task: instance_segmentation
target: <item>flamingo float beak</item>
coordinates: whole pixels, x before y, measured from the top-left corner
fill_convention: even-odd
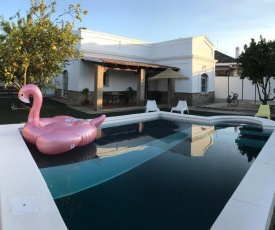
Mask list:
[[[19,93],[19,98],[22,102],[26,103],[30,103],[29,99],[25,97],[23,93],[21,93],[20,95]]]

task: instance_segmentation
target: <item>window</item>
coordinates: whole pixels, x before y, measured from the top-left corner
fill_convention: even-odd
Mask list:
[[[68,95],[68,72],[66,69],[63,73],[63,97],[67,97]]]
[[[103,86],[105,87],[109,87],[109,76],[107,72],[108,71],[104,72],[103,79]]]
[[[208,75],[207,74],[203,74],[201,77],[201,93],[207,93],[208,91]]]

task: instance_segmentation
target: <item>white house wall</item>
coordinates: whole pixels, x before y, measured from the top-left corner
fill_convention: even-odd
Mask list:
[[[162,42],[154,44],[155,61],[160,64],[179,67],[180,68],[179,73],[189,77],[189,80],[176,81],[175,88],[175,92],[199,93],[201,89],[201,75],[205,72],[209,78],[208,91],[211,92],[215,91],[215,81],[214,83],[215,72],[214,46],[205,36],[198,36],[200,37],[188,38],[183,38],[170,41]]]
[[[131,71],[122,71],[112,70],[108,70],[109,78],[109,87],[104,87],[104,92],[120,91],[124,91],[128,90],[129,87],[131,87],[135,90],[137,90],[137,76],[135,72]]]
[[[191,59],[185,58],[187,59],[175,59],[171,60],[167,59],[165,62],[163,61],[158,62],[158,63],[163,65],[174,66],[179,68],[181,69],[177,72],[185,76],[189,77],[189,80],[176,80],[175,85],[175,92],[182,92],[191,93],[192,85],[192,78],[189,76],[192,76],[192,63]]]
[[[192,59],[184,59],[182,60],[178,60],[177,66],[180,68],[179,73],[183,74],[185,76],[189,77],[189,80],[177,80],[175,83],[175,92],[181,92],[192,93],[192,86],[193,82],[192,73]]]
[[[190,38],[186,38],[182,39],[179,39],[168,41],[156,43],[154,45],[153,57],[156,62],[159,62],[163,60],[165,61],[170,59],[187,58],[191,58],[192,52],[192,39]]]
[[[164,53],[165,51],[165,55],[161,55],[163,56],[159,59],[154,60],[160,64],[170,66],[174,66],[180,68],[179,73],[190,78],[191,75],[192,77],[192,72],[191,57],[178,55],[179,53],[178,51],[177,56],[178,57],[170,55],[171,54],[176,54],[176,50],[173,50],[171,53],[169,52],[170,42],[166,43],[167,42],[163,42],[160,47],[156,46],[156,49],[161,48]],[[176,81],[175,84],[175,92],[187,92],[187,93],[191,92],[192,79],[190,80],[184,80]],[[187,47],[187,42],[185,41],[181,41],[177,40],[177,42],[181,42],[185,43],[180,45]],[[158,90],[163,90],[163,87],[161,88]],[[164,44],[168,44],[165,47]],[[167,91],[167,86],[166,89]]]
[[[80,86],[79,88],[80,83],[82,80],[81,78],[83,77],[82,72],[83,71],[82,68],[81,62],[80,62],[77,60],[73,60],[69,63],[71,64],[66,68],[68,72],[68,90],[76,91],[80,91]]]
[[[215,90],[215,68],[214,51],[214,47],[212,43],[204,36],[198,36],[200,37],[195,37],[193,38],[192,49],[193,56],[192,63],[192,93],[197,93],[201,92],[201,77],[204,73],[208,75],[208,92],[214,92]]]
[[[192,76],[192,67],[191,63],[192,57],[192,38],[187,38],[183,39],[179,39],[157,43],[154,44],[154,52],[153,52],[155,59],[154,61],[159,64],[173,66],[180,68],[179,73],[191,78],[188,80],[181,80],[176,81],[175,86],[175,92],[184,92],[191,93],[192,83],[192,78],[189,76]],[[166,91],[168,86],[164,87],[162,82],[161,84],[158,84],[158,89],[161,91]],[[166,83],[167,85],[167,80]]]
[[[69,66],[68,64],[65,68],[68,72],[68,90],[76,91],[80,91],[80,84],[82,81],[83,76],[82,73],[82,68],[83,68],[81,64],[82,63],[75,59],[69,62]],[[56,87],[59,89],[63,89],[63,76],[61,73],[56,79],[57,82]]]
[[[192,40],[192,52],[193,56],[197,56],[206,58],[207,59],[214,59],[214,47],[212,43],[204,36],[197,36],[199,37],[194,37]]]
[[[192,81],[193,79],[192,86],[192,93],[199,93],[201,89],[201,78],[202,74],[207,74],[208,76],[208,91],[210,92],[214,92],[215,90],[215,68],[213,67],[213,63],[210,63],[204,60],[200,59],[195,59],[194,57],[192,64],[193,70],[193,74]]]
[[[93,31],[85,30],[81,30],[80,33],[81,38],[82,36],[80,49],[86,54],[96,57],[101,57],[119,59],[123,60],[125,59],[133,61],[138,61],[151,60],[150,56],[152,52],[152,44],[147,42],[113,35]]]
[[[88,91],[93,91],[94,89],[94,81],[95,69],[94,65],[92,65],[88,62],[83,63],[83,61],[81,65],[83,67],[82,78],[79,86],[80,90],[84,90],[82,89],[87,88],[90,90]]]

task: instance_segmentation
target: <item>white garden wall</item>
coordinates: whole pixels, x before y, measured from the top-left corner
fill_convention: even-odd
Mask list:
[[[224,99],[228,96],[228,92],[231,94],[231,92],[239,93],[237,94],[239,95],[238,99],[243,100],[259,100],[258,92],[256,91],[255,87],[247,78],[242,80],[238,77],[227,77],[221,76],[223,77],[216,77],[215,80],[215,85],[216,83],[215,90],[215,98],[218,99]],[[271,89],[275,88],[275,80],[271,78]],[[270,96],[274,96],[274,95],[273,91]],[[229,86],[229,90],[228,91],[228,86]]]

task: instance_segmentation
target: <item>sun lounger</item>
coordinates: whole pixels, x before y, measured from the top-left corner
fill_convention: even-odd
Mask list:
[[[150,112],[148,111],[153,111],[151,112],[156,111],[160,111],[160,109],[158,108],[155,100],[147,100],[146,109],[146,113]]]
[[[176,111],[182,112],[180,113],[183,114],[185,110],[186,111],[188,112],[186,113],[189,113],[188,106],[187,107],[187,103],[188,102],[184,101],[179,100],[177,106],[172,108],[171,111],[171,112]]]
[[[254,115],[257,117],[265,117],[269,119],[271,119],[270,106],[268,105],[260,105],[260,106],[257,113]]]

